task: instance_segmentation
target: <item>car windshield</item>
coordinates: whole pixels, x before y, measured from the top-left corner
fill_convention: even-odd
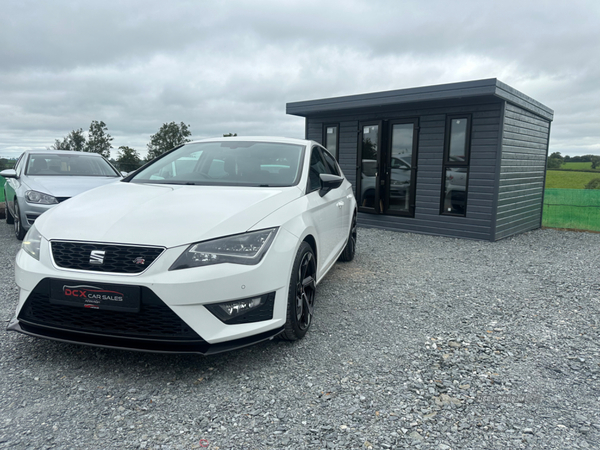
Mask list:
[[[74,152],[74,155],[40,154],[30,154],[25,173],[25,175],[36,176],[89,176],[118,177],[119,175],[110,165],[107,161],[100,157],[93,156]]]
[[[136,183],[147,183],[234,186],[258,186],[262,187],[281,186],[292,186],[299,181],[301,167],[300,163],[304,153],[304,145],[267,142],[237,141],[219,141],[187,144],[156,161],[135,175],[130,181]]]

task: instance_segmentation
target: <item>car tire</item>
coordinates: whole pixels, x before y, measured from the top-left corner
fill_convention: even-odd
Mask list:
[[[14,223],[14,219],[8,207],[8,199],[5,191],[5,209],[6,219],[6,223],[10,225]]]
[[[14,219],[14,223],[15,235],[18,240],[22,240],[25,236],[26,232],[23,227],[19,208],[18,204],[15,199],[14,204],[14,209],[15,213],[13,219]]]
[[[340,255],[339,260],[343,262],[349,262],[353,260],[355,255],[357,235],[357,217],[355,213],[353,216],[351,227],[349,234],[347,243],[344,249]]]
[[[313,250],[307,242],[303,242],[300,246],[294,261],[289,285],[286,323],[280,338],[284,340],[295,341],[303,338],[311,325],[316,294],[316,261]]]

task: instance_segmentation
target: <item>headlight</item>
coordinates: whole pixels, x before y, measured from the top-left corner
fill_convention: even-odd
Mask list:
[[[168,270],[175,270],[224,263],[230,263],[250,265],[258,264],[272,243],[277,232],[277,228],[272,228],[263,230],[241,234],[193,244],[189,246]]]
[[[36,229],[35,225],[32,225],[22,241],[22,249],[27,253],[37,260],[39,260],[40,256],[39,254],[42,236]]]
[[[53,196],[47,194],[31,190],[25,191],[25,197],[28,203],[47,204],[56,204],[58,203],[57,199]]]

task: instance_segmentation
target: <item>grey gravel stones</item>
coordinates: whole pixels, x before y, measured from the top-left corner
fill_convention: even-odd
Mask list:
[[[231,353],[209,357],[133,353],[57,343],[0,331],[0,449],[191,449],[442,449],[591,449],[600,447],[600,234],[539,230],[496,242],[469,241],[360,228],[356,260],[346,264],[338,263],[319,285],[315,321],[305,340],[295,343],[273,341]],[[0,302],[5,323],[12,316],[17,300],[12,261],[18,247],[10,227],[0,223]]]

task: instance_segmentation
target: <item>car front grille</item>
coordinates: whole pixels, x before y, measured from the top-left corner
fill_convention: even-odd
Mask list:
[[[139,246],[66,241],[52,241],[51,246],[54,262],[58,267],[67,269],[111,273],[136,274],[143,272],[155,261],[164,250],[164,248]]]
[[[197,333],[193,330],[158,297],[149,289],[141,286],[141,300],[140,311],[136,313],[92,309],[88,308],[54,304],[50,304],[50,279],[44,279],[36,287],[28,298],[19,315],[18,319],[27,324],[50,329],[57,329],[74,332],[130,338],[169,340],[182,340],[204,342]]]

